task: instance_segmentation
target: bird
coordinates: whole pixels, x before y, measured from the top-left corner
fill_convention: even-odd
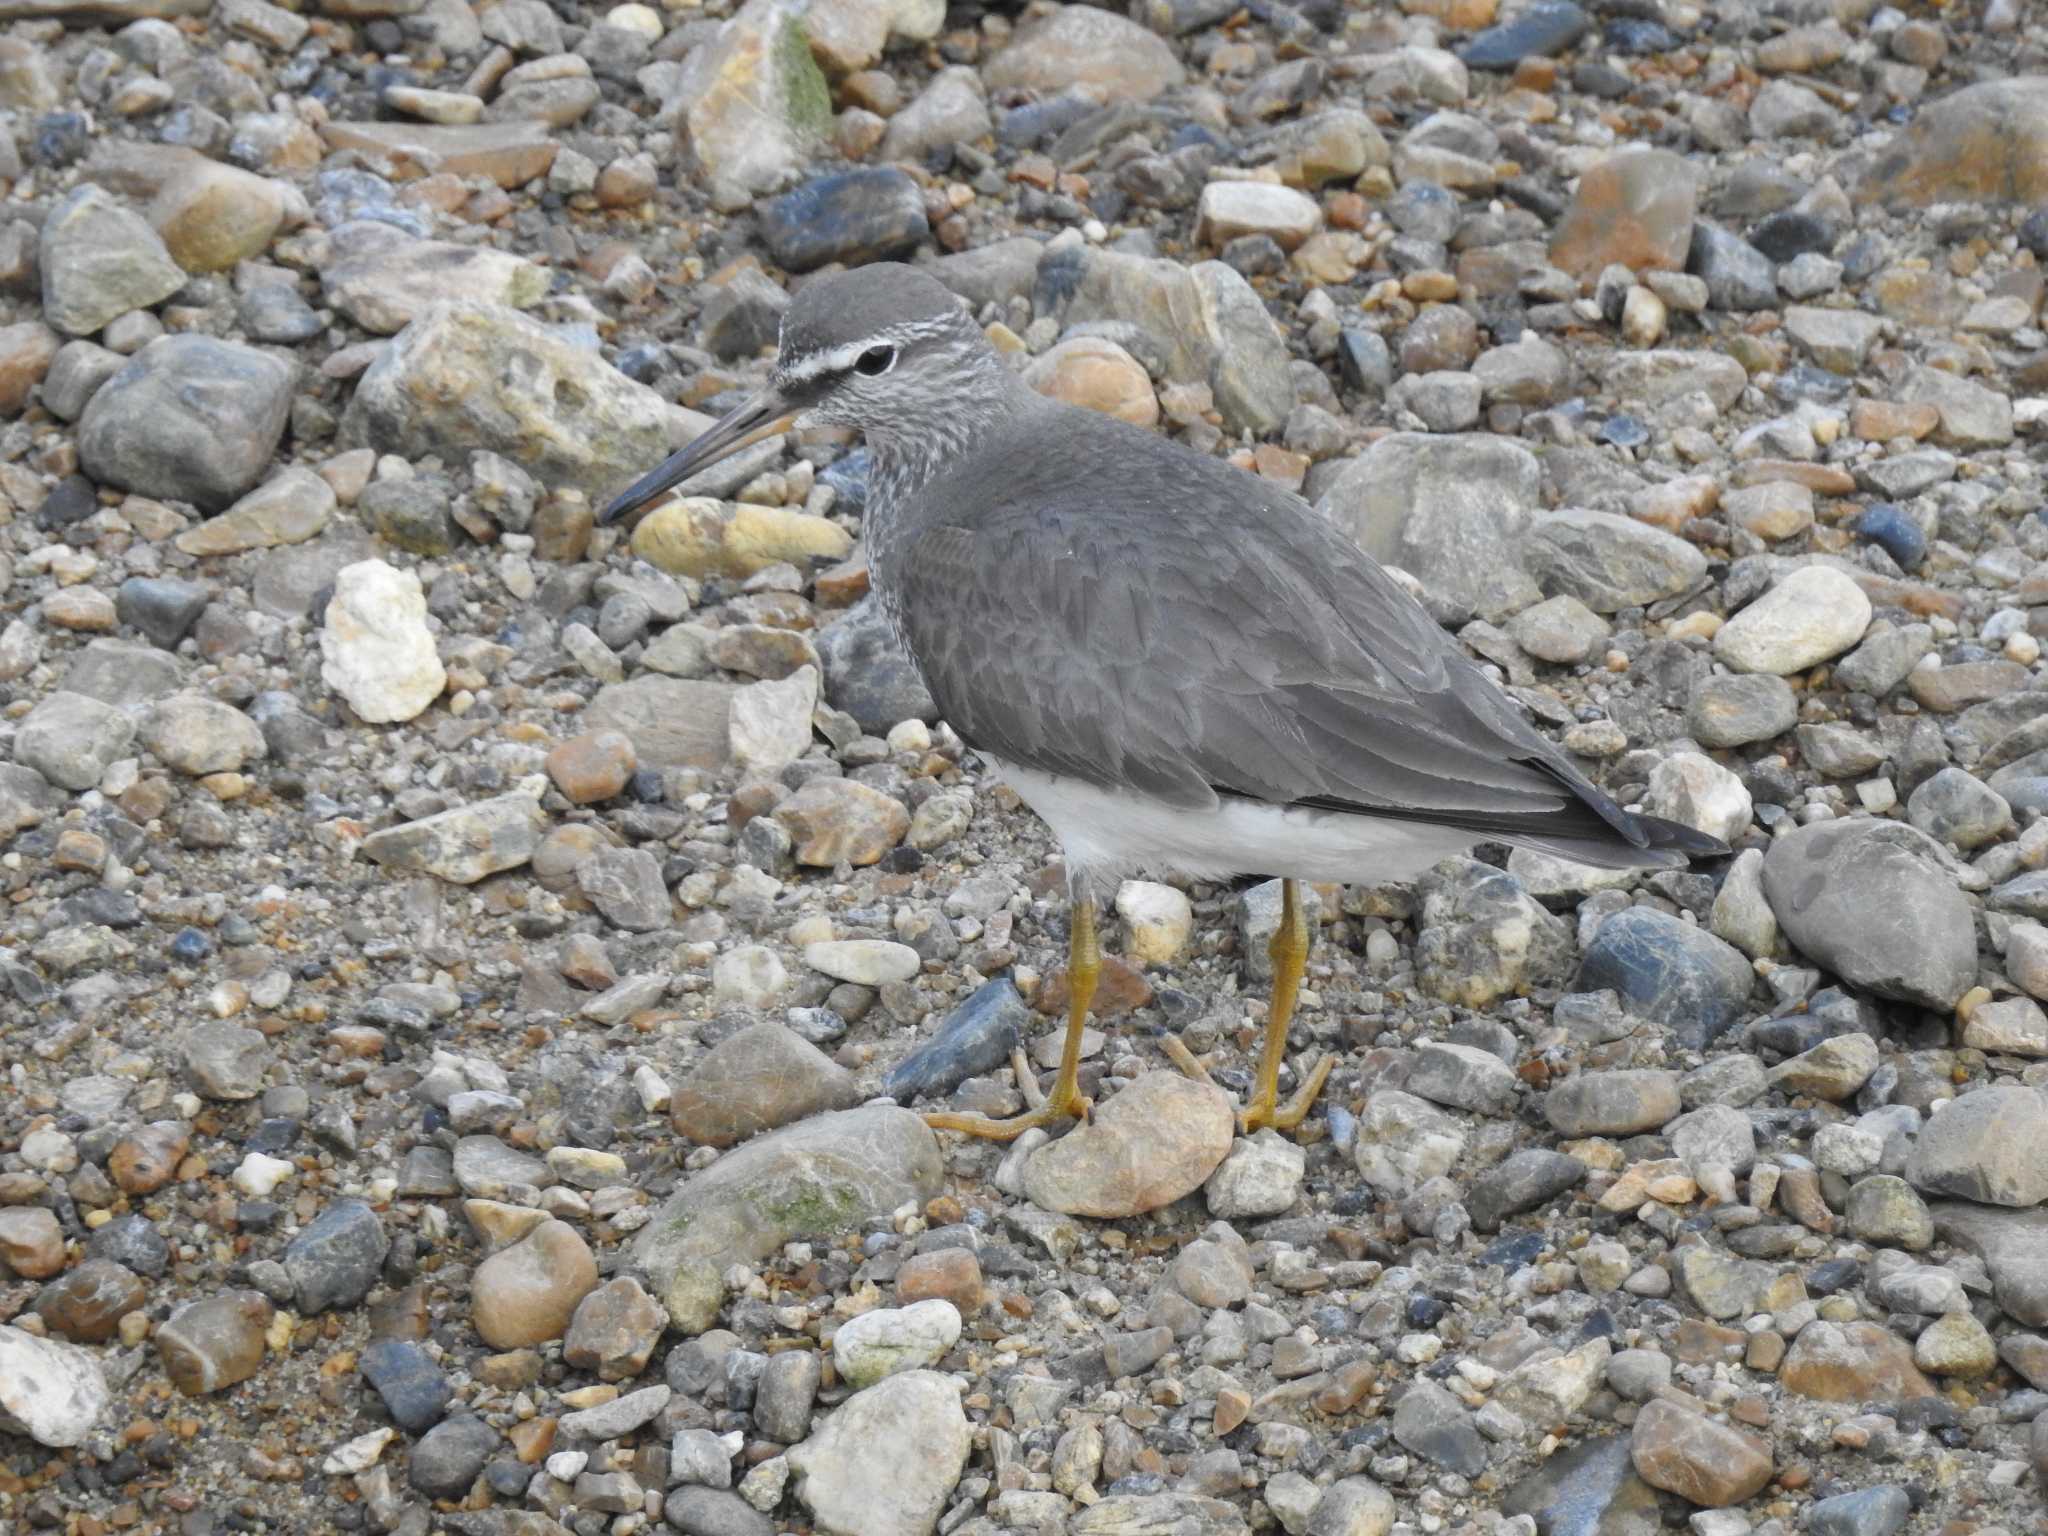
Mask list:
[[[1014,371],[959,300],[930,273],[904,263],[877,263],[812,277],[785,308],[768,384],[618,495],[600,514],[606,524],[646,513],[677,486],[724,458],[795,425],[852,429],[872,454],[862,532],[874,598],[950,727],[1048,826],[1061,849],[1070,908],[1065,1036],[1055,1083],[1035,1108],[1011,1118],[932,1112],[932,1127],[1000,1141],[1089,1114],[1078,1080],[1081,1037],[1102,966],[1098,913],[1126,878],[1146,871],[1211,882],[1280,879],[1281,919],[1268,947],[1275,971],[1260,1062],[1237,1122],[1245,1132],[1299,1127],[1332,1069],[1328,1056],[1308,1068],[1284,1104],[1278,1082],[1311,942],[1301,881],[1404,881],[1483,841],[1535,849],[1601,868],[1672,868],[1729,851],[1719,840],[1678,823],[1628,811],[1593,784],[1456,645],[1405,585],[1294,494],[1182,443],[1035,391]]]

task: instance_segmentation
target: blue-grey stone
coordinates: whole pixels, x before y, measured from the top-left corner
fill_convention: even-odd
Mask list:
[[[950,1014],[935,1033],[895,1067],[884,1081],[884,1092],[901,1102],[947,1094],[968,1078],[995,1070],[1008,1061],[1031,1018],[1030,1009],[1007,975],[986,983]]]
[[[1583,958],[1573,991],[1614,990],[1629,1013],[1668,1026],[1683,1047],[1699,1050],[1736,1024],[1745,1010],[1754,978],[1753,968],[1741,952],[1706,930],[1655,909],[1637,906],[1603,921]]]
[[[1924,560],[1927,552],[1927,539],[1917,524],[1895,504],[1880,502],[1869,505],[1856,518],[1852,526],[1855,535],[1881,546],[1901,569],[1908,571],[1916,570]]]
[[[895,168],[867,167],[816,178],[761,207],[758,216],[760,231],[778,265],[792,272],[809,271],[833,262],[856,265],[906,256],[930,235],[921,189],[908,174]]]
[[[1947,1012],[1977,979],[1976,929],[1970,906],[1942,862],[1939,850],[1924,834],[1896,822],[1854,819],[1813,824],[1778,838],[1766,854],[1762,874],[1763,892],[1784,934],[1798,950],[1845,981],[1882,996]],[[2010,883],[1993,891],[1989,904],[1997,910]]]
[[[1587,1165],[1572,1157],[1545,1149],[1526,1149],[1513,1154],[1475,1179],[1465,1202],[1475,1231],[1495,1232],[1506,1218],[1542,1205],[1583,1181],[1588,1172]]]
[[[1510,20],[1479,32],[1458,54],[1467,67],[1491,70],[1511,70],[1525,58],[1557,55],[1568,49],[1586,33],[1592,23],[1584,11],[1571,0],[1540,0]]]
[[[1662,1527],[1656,1491],[1638,1477],[1632,1466],[1629,1436],[1621,1434],[1587,1440],[1555,1454],[1518,1481],[1503,1500],[1502,1510],[1509,1515],[1532,1515],[1542,1536],[1657,1536]]]
[[[135,577],[123,581],[116,594],[116,612],[121,623],[139,630],[152,644],[164,649],[175,649],[210,600],[206,587],[176,578]]]
[[[934,720],[938,709],[916,668],[890,628],[872,596],[853,607],[844,616],[816,632],[815,643],[823,668],[826,700],[854,717],[864,730],[879,735],[905,719]]]
[[[1468,1478],[1478,1476],[1487,1466],[1486,1444],[1467,1409],[1454,1395],[1431,1380],[1416,1380],[1402,1396],[1393,1413],[1392,1435],[1405,1449],[1442,1468]]]
[[[1895,1486],[1879,1486],[1837,1495],[1816,1501],[1807,1513],[1807,1527],[1812,1536],[1893,1536],[1904,1527],[1911,1514],[1911,1499],[1905,1489]]]
[[[1785,263],[1804,253],[1812,252],[1824,255],[1831,250],[1838,234],[1833,222],[1793,207],[1769,214],[1749,230],[1749,243],[1774,262]]]
[[[221,511],[254,485],[271,463],[291,412],[295,364],[275,353],[195,333],[162,336],[142,348],[91,399],[78,424],[77,444],[82,471],[97,483],[160,498],[190,502],[209,512]]]
[[[442,1422],[426,1433],[412,1449],[409,1478],[415,1490],[434,1498],[458,1499],[466,1495],[501,1440],[498,1432],[480,1417],[466,1414]]]
[[[841,455],[819,473],[818,479],[835,491],[837,498],[835,509],[858,513],[865,509],[872,463],[872,453],[863,447]]]
[[[409,1434],[421,1434],[442,1419],[453,1396],[453,1386],[443,1371],[419,1343],[407,1339],[385,1338],[372,1341],[361,1353],[358,1366],[365,1380],[379,1393],[393,1421]]]
[[[328,1207],[285,1248],[282,1262],[296,1285],[299,1311],[309,1314],[359,1304],[376,1281],[389,1247],[389,1239],[373,1208],[361,1200],[347,1200]]]
[[[668,1495],[664,1508],[665,1521],[684,1536],[771,1536],[775,1529],[772,1521],[752,1508],[740,1496],[729,1491],[700,1486],[688,1486],[675,1489]]]
[[[1775,268],[1770,258],[1737,235],[1702,218],[1694,223],[1687,270],[1707,283],[1711,308],[1730,311],[1753,311],[1773,308],[1779,303]]]
[[[158,1278],[166,1272],[171,1257],[168,1242],[152,1222],[142,1216],[133,1214],[116,1218],[94,1232],[87,1242],[85,1255],[90,1259],[106,1259],[120,1264],[146,1278]]]

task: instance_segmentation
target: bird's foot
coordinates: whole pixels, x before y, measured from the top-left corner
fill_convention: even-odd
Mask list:
[[[1092,1102],[1076,1090],[1070,1090],[1063,1096],[1057,1088],[1043,1103],[1017,1116],[999,1119],[973,1114],[946,1112],[928,1113],[923,1117],[927,1125],[936,1130],[952,1131],[977,1138],[1005,1142],[1014,1140],[1026,1131],[1036,1127],[1052,1129],[1074,1119],[1086,1119]]]
[[[1284,1131],[1294,1129],[1303,1122],[1333,1069],[1334,1059],[1326,1055],[1318,1060],[1295,1093],[1283,1104],[1277,1103],[1277,1083],[1261,1084],[1250,1102],[1239,1113],[1240,1133],[1249,1135],[1265,1126]]]

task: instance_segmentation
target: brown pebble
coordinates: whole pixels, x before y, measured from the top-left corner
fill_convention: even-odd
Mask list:
[[[965,1248],[951,1248],[915,1255],[905,1260],[898,1270],[896,1282],[896,1302],[901,1307],[926,1299],[941,1299],[951,1302],[964,1318],[971,1318],[980,1310],[984,1293],[980,1265],[973,1252]]]
[[[1220,1387],[1216,1393],[1213,1429],[1217,1436],[1223,1436],[1240,1426],[1248,1415],[1251,1404],[1250,1395],[1240,1387]]]
[[[534,1385],[539,1381],[543,1365],[540,1355],[533,1350],[521,1349],[487,1356],[476,1367],[476,1376],[487,1385],[501,1390],[518,1391]]]
[[[1143,974],[1116,955],[1104,955],[1095,992],[1091,1002],[1091,1014],[1095,1019],[1115,1018],[1149,1004],[1154,996],[1154,990]],[[1068,973],[1063,967],[1047,978],[1034,997],[1034,1009],[1043,1014],[1063,1013],[1067,1005],[1069,993]]]
[[[1343,1364],[1331,1372],[1329,1382],[1314,1398],[1314,1405],[1319,1412],[1333,1416],[1351,1411],[1377,1381],[1377,1368],[1373,1361],[1358,1359]]]
[[[598,1285],[596,1263],[587,1245],[574,1228],[556,1219],[540,1223],[526,1238],[483,1261],[475,1270],[471,1287],[472,1316],[479,1335],[493,1348],[508,1349],[539,1344],[562,1337],[581,1299]]]
[[[552,1416],[543,1416],[515,1424],[507,1430],[507,1436],[513,1447],[515,1456],[524,1465],[534,1465],[544,1460],[550,1453],[555,1443],[558,1420]]]
[[[103,1343],[116,1335],[122,1318],[145,1304],[147,1293],[143,1280],[127,1268],[110,1260],[90,1259],[45,1285],[37,1298],[36,1309],[51,1331],[79,1343]]]
[[[158,1121],[146,1125],[119,1141],[109,1154],[108,1169],[114,1183],[124,1192],[131,1195],[145,1195],[155,1192],[171,1181],[190,1144],[189,1135],[180,1122]]]
[[[26,1279],[42,1279],[55,1274],[64,1267],[66,1251],[62,1228],[54,1214],[42,1206],[0,1208],[0,1260],[13,1274]]]
[[[576,1369],[595,1372],[604,1382],[630,1381],[642,1373],[668,1322],[666,1311],[634,1277],[619,1277],[594,1290],[578,1304],[565,1337],[563,1360]]]
[[[556,747],[545,759],[545,769],[558,790],[573,804],[584,805],[603,801],[619,794],[630,781],[638,763],[632,740],[621,731],[602,730],[582,734]]]
[[[260,1294],[252,1291],[228,1291],[179,1308],[157,1331],[156,1341],[166,1372],[175,1388],[188,1395],[205,1395],[230,1387],[253,1376],[262,1364],[266,1346],[265,1335],[273,1316],[272,1304]]]

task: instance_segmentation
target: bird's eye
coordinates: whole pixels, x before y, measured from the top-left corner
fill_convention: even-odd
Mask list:
[[[854,362],[854,371],[864,376],[873,377],[887,373],[897,362],[897,349],[891,346],[878,346],[865,350]]]

